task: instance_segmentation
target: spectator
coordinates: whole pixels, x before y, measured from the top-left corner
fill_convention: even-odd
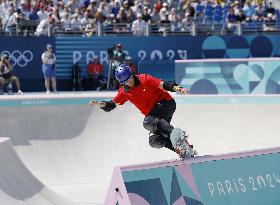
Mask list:
[[[9,61],[9,56],[7,54],[3,54],[1,57],[0,66],[0,83],[1,87],[8,83],[12,83],[13,84],[15,82],[18,92],[18,94],[23,94],[23,92],[21,91],[19,79],[15,76],[14,77],[11,73],[13,69],[13,68]]]
[[[41,6],[39,11],[37,13],[38,16],[40,21],[42,21],[48,18],[48,13],[45,9],[45,6]]]
[[[89,18],[89,12],[87,11],[86,10],[83,14],[83,18],[80,20],[82,28],[85,28],[87,24],[91,21]]]
[[[273,6],[272,1],[270,1],[268,7],[269,8],[266,8],[265,12],[267,16],[270,12],[273,16],[275,13],[275,8]]]
[[[266,15],[264,6],[262,4],[258,4],[256,8],[256,21],[261,21],[265,20]]]
[[[132,24],[134,20],[135,21],[136,20],[136,16],[133,12],[131,8],[130,8],[127,13],[127,23]]]
[[[99,60],[97,56],[94,56],[91,62],[89,63],[88,68],[88,72],[89,78],[83,82],[84,91],[85,90],[100,90],[106,87],[106,83],[103,79],[103,74],[102,76],[103,68],[103,67]]]
[[[250,1],[247,1],[247,2],[242,9],[244,14],[246,17],[246,21],[248,22],[254,20],[255,20],[256,12],[255,6],[250,3]]]
[[[156,4],[155,3],[154,7],[157,12],[158,13],[159,13],[163,6],[163,0],[158,0]]]
[[[246,17],[243,12],[244,11],[240,9],[237,14],[236,19],[237,22],[241,23],[245,23],[246,19]]]
[[[27,16],[27,20],[28,19],[31,21],[39,21],[39,16],[38,15],[35,7],[32,7],[30,12],[28,12]]]
[[[89,22],[85,27],[85,36],[87,37],[91,37],[95,34],[93,33],[96,33],[96,26],[93,22]]]
[[[82,25],[80,19],[79,21],[78,15],[76,12],[73,16],[73,19],[71,21],[71,30],[74,31],[80,31],[82,29]]]
[[[189,13],[185,13],[185,15],[184,19],[183,19],[181,24],[180,25],[181,31],[186,32],[191,32],[192,28],[192,23],[193,25],[191,18],[190,19],[190,15]]]
[[[118,14],[120,9],[120,5],[118,1],[115,0],[114,3],[114,5],[112,9],[112,13],[113,13],[116,18]]]
[[[237,17],[234,13],[234,10],[231,8],[229,11],[228,15],[227,16],[227,20],[226,24],[227,23],[226,25],[228,30],[231,30],[236,29]]]
[[[43,75],[44,73],[45,83],[46,93],[49,94],[50,92],[50,86],[51,84],[54,92],[55,93],[59,93],[57,92],[56,83],[56,57],[54,53],[53,52],[53,48],[51,44],[47,44],[46,48],[48,49],[43,53],[41,57],[43,62],[42,67]]]
[[[179,14],[178,16],[177,12],[175,8],[172,8],[168,17],[168,19],[171,23],[171,31],[179,31],[179,25],[181,20]]]
[[[103,25],[104,30],[103,28],[105,34],[113,34],[114,32],[114,22],[115,24],[114,20],[115,22],[114,18],[114,14],[110,14],[109,16],[105,21]]]
[[[53,18],[52,19],[52,14],[51,12],[48,16],[48,18],[41,21],[40,22],[36,29],[35,35],[38,36],[44,35],[48,35],[49,29],[51,30],[51,29],[55,22]]]
[[[123,51],[122,46],[119,42],[118,44],[116,44],[114,48],[112,48],[108,49],[108,55],[110,63],[110,71],[109,69],[110,75],[110,79],[109,79],[113,84],[113,89],[118,89],[119,85],[118,81],[114,78],[115,71],[116,67],[120,65],[124,60],[126,55],[125,54]]]
[[[145,6],[144,9],[143,13],[142,18],[145,22],[146,23],[151,23],[151,18],[152,20],[151,14],[150,16],[151,11],[148,6]]]
[[[142,20],[142,14],[138,13],[137,15],[137,19],[132,23],[132,31],[134,35],[139,36],[144,35],[145,33],[146,24],[144,20]]]
[[[16,20],[14,14],[13,16],[14,9],[13,11],[13,7],[9,7],[8,12],[5,16],[4,21],[4,28],[5,28],[4,30],[9,33],[11,33],[15,32],[16,28],[15,29],[16,24]]]
[[[69,13],[64,13],[64,16],[61,21],[61,26],[64,31],[71,31],[71,20],[69,16]]]
[[[263,25],[263,30],[266,31],[273,31],[277,29],[275,29],[276,21],[276,16],[271,13],[268,13],[265,19],[265,23]]]

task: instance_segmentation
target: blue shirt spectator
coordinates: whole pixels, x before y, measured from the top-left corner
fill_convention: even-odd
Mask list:
[[[32,11],[30,11],[27,15],[28,19],[32,21],[36,21],[39,20],[39,15],[38,17],[37,12],[35,8],[33,8]]]

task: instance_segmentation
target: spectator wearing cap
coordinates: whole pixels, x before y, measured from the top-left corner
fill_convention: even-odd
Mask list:
[[[134,22],[133,20],[132,26],[132,30],[133,34],[137,36],[141,36],[145,34],[145,32],[146,24],[144,20],[142,20],[142,14],[140,13],[137,14],[137,18]]]
[[[47,48],[45,52],[43,52],[41,58],[43,63],[42,66],[42,70],[44,75],[45,81],[45,86],[47,95],[48,94],[50,93],[50,86],[51,84],[54,92],[55,93],[57,93],[56,82],[56,57],[54,53],[53,52],[53,48],[51,44],[47,44],[46,47]]]

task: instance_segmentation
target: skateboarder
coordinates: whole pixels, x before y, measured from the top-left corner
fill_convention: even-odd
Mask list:
[[[116,69],[115,76],[121,85],[116,96],[112,100],[108,101],[97,102],[96,100],[92,100],[88,103],[91,105],[97,106],[107,112],[111,111],[118,105],[122,105],[127,101],[129,101],[137,107],[145,117],[143,123],[143,127],[149,131],[150,131],[149,144],[154,148],[160,148],[165,147],[173,151],[175,151],[179,154],[180,158],[184,158],[188,153],[179,153],[174,144],[172,146],[172,131],[176,130],[175,134],[175,138],[184,138],[184,132],[178,132],[178,128],[175,129],[170,123],[176,109],[176,105],[175,101],[167,91],[178,92],[184,95],[188,94],[190,90],[179,86],[174,82],[168,81],[164,81],[146,74],[141,74],[137,75],[133,74],[129,66],[121,63]]]

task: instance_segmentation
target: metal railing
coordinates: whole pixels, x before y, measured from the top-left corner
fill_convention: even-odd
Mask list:
[[[108,24],[104,23],[98,23],[94,25],[94,28],[90,35],[88,35],[84,28],[76,30],[70,30],[72,29],[65,30],[59,25],[49,24],[47,35],[50,36],[68,36],[70,35],[90,37],[91,36],[122,36],[126,35],[131,36],[135,35],[140,36],[152,36],[185,35],[190,35],[194,36],[199,35],[240,35],[247,34],[270,33],[280,33],[280,22],[251,22],[237,23],[229,28],[227,27],[227,23],[207,22],[202,22],[193,20],[189,27],[185,29],[179,22],[178,24],[170,23],[161,24],[147,23],[141,34],[134,34],[132,27],[132,23],[123,24],[117,23]],[[0,32],[1,35],[11,35],[9,36],[18,35],[34,35],[39,22],[31,21],[24,20],[24,21],[19,22],[8,32],[4,31]]]

